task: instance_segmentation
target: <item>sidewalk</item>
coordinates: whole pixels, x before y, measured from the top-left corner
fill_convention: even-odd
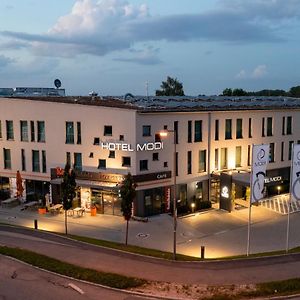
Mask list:
[[[245,254],[247,245],[248,209],[235,210],[231,213],[219,210],[212,210],[187,216],[183,218],[178,218],[177,237],[177,253],[195,256],[200,256],[200,247],[205,245],[205,258],[217,258],[227,256]],[[287,217],[275,213],[263,207],[253,207],[252,208],[251,242],[250,253],[264,252],[285,249],[286,243],[286,229]],[[150,217],[147,223],[135,221],[130,221],[129,228],[129,244],[173,252],[173,218],[165,213],[164,215]],[[72,234],[86,236],[124,243],[126,224],[122,217],[106,215],[91,216],[87,214],[82,217],[68,217],[68,231]],[[20,206],[13,208],[0,208],[0,222],[33,228],[35,219],[37,220],[39,229],[57,232],[64,232],[64,214],[53,215],[49,214],[43,215],[30,211],[21,211]],[[300,246],[300,237],[299,233],[300,223],[299,213],[290,215],[290,248]]]

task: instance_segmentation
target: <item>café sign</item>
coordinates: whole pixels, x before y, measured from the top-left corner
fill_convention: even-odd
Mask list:
[[[102,149],[112,151],[118,150],[130,152],[137,151],[153,151],[162,150],[163,148],[163,142],[152,142],[140,144],[139,143],[134,146],[130,144],[126,143],[103,142],[102,143],[101,141],[100,145]]]

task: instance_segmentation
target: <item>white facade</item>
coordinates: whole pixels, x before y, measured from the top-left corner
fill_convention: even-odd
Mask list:
[[[159,109],[154,110],[142,108],[115,100],[115,104],[110,100],[90,98],[86,104],[83,99],[69,98],[38,100],[4,98],[0,99],[0,119],[1,123],[0,142],[0,177],[14,178],[17,170],[21,172],[23,179],[50,182],[51,178],[51,169],[65,166],[67,153],[70,153],[71,164],[74,164],[74,153],[80,153],[82,160],[82,171],[105,174],[126,174],[130,171],[133,176],[152,175],[144,180],[140,177],[137,189],[140,206],[144,206],[148,198],[141,191],[165,187],[171,188],[173,181],[173,156],[174,146],[172,133],[166,138],[162,138],[163,149],[145,151],[142,145],[155,142],[155,134],[164,129],[174,130],[174,122],[178,123],[178,142],[176,146],[178,154],[178,168],[177,185],[186,185],[186,192],[177,197],[184,197],[189,201],[195,198],[195,184],[206,183],[200,188],[204,198],[208,200],[207,185],[210,174],[228,170],[250,170],[249,159],[249,150],[253,144],[274,143],[274,162],[269,163],[268,170],[275,170],[290,167],[289,148],[292,142],[297,143],[300,138],[300,123],[296,121],[300,118],[300,110],[297,106],[292,108],[269,108],[260,107],[256,110],[238,109],[234,110],[220,109],[201,110]],[[74,143],[66,143],[66,130],[67,122],[73,122]],[[43,122],[45,130],[45,141],[38,142],[38,122]],[[39,171],[33,170],[33,151],[39,151]],[[28,141],[21,141],[21,121],[27,125]],[[231,138],[225,138],[226,120],[231,120]],[[13,121],[13,139],[7,139],[8,121]],[[115,145],[116,149],[113,153],[101,147],[101,143]],[[5,149],[10,151],[10,164],[5,166]],[[195,122],[199,125],[200,131],[197,137],[201,140],[195,142]],[[200,151],[205,154],[205,164],[200,166]],[[141,169],[141,161],[147,162],[147,169]],[[144,151],[127,151],[131,149],[136,150],[137,143]],[[216,139],[216,120],[218,120],[218,139]],[[112,131],[105,135],[105,125]],[[145,125],[150,134],[144,136]],[[237,160],[237,151],[241,151],[241,158]],[[172,176],[164,176],[163,172],[171,172]],[[120,144],[130,145],[117,150]],[[227,165],[223,160],[227,151]],[[156,193],[150,195],[153,203]],[[238,131],[237,125],[241,125],[242,131]],[[124,167],[124,157],[128,158]],[[188,159],[190,159],[190,171],[188,165]],[[143,211],[140,215],[148,215]],[[31,132],[34,124],[34,133]],[[130,156],[130,165],[127,164]],[[179,187],[178,194],[182,193]],[[251,124],[251,132],[248,131]]]

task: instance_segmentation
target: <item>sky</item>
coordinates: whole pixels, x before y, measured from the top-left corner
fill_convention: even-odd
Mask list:
[[[93,90],[101,95],[124,95],[128,93],[135,95],[154,95],[163,80],[170,76],[176,78],[183,83],[185,94],[195,96],[200,94],[211,95],[220,94],[226,88],[242,88],[248,91],[255,91],[263,89],[281,89],[288,90],[293,86],[300,85],[300,0],[126,0],[0,0],[0,87],[32,86],[41,87],[54,87],[53,80],[59,78],[68,95],[86,95]]]

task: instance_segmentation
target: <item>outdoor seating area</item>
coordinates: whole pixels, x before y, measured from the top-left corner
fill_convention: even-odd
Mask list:
[[[20,202],[19,202],[18,198],[14,197],[15,198],[10,198],[2,201],[1,204],[2,207],[4,208],[8,208],[18,206]]]
[[[63,210],[63,205],[61,204],[56,204],[54,205],[49,207],[48,209],[51,214],[58,214],[62,212]]]
[[[76,207],[76,208],[68,210],[68,216],[72,216],[75,217],[73,216],[82,217],[85,213],[85,209],[82,207]]]

